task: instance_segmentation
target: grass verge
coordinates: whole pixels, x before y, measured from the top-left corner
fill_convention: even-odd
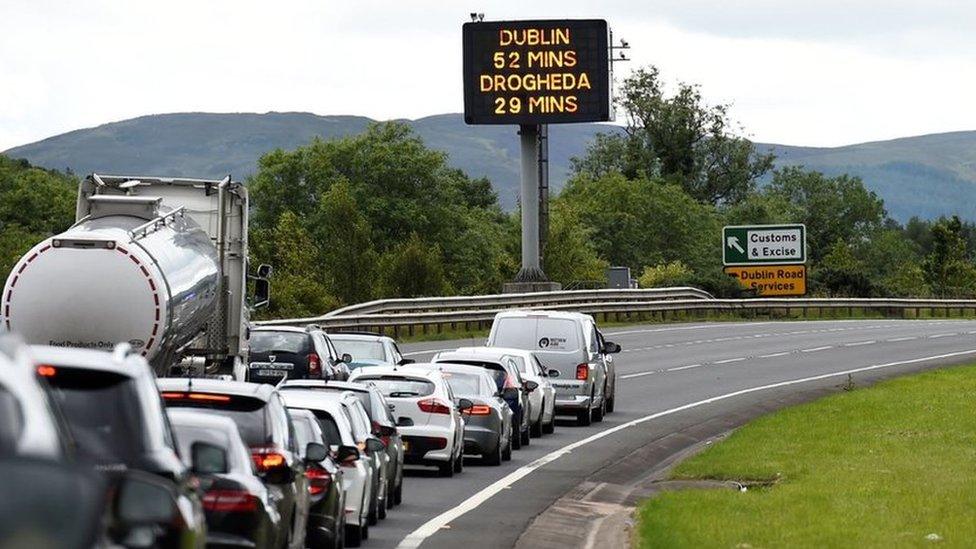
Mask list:
[[[873,387],[841,393],[757,419],[695,457],[679,464],[671,475],[676,478],[733,480],[759,483],[745,492],[730,490],[689,490],[663,493],[641,504],[635,541],[639,547],[913,547],[938,543],[945,546],[972,546],[976,537],[976,432],[976,366],[965,366],[892,380]]]

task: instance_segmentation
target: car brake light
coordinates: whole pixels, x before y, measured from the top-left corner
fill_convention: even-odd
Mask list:
[[[55,367],[47,365],[41,365],[37,367],[37,374],[43,377],[51,377],[55,376],[57,371]]]
[[[467,413],[474,416],[481,416],[488,415],[492,412],[490,406],[486,405],[475,405],[469,409]]]
[[[256,468],[259,473],[263,473],[269,470],[286,464],[286,459],[284,455],[275,448],[251,448],[251,456]]]
[[[307,358],[308,358],[308,377],[322,378],[322,365],[320,357],[315,353],[310,353]]]
[[[205,511],[222,512],[254,512],[257,508],[257,498],[248,492],[243,490],[226,490],[216,489],[208,491],[204,494],[202,503]]]
[[[576,379],[579,380],[584,381],[588,379],[589,371],[589,367],[587,363],[583,363],[576,366]]]
[[[309,481],[309,492],[312,496],[321,494],[327,491],[332,481],[332,476],[329,472],[318,466],[310,466],[306,471],[306,477]]]
[[[451,414],[451,409],[447,404],[436,398],[423,399],[417,403],[420,409],[426,413],[439,414]]]
[[[163,391],[162,396],[165,400],[189,400],[198,401],[221,402],[228,402],[232,399],[230,396],[224,395],[201,393],[164,392]]]

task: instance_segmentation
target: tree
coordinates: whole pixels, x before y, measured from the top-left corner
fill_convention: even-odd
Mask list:
[[[591,238],[592,230],[583,223],[580,214],[561,201],[555,199],[550,206],[550,224],[544,257],[544,271],[551,280],[562,283],[564,286],[576,281],[605,281],[608,262],[600,257]]]
[[[674,261],[669,263],[646,267],[638,280],[640,288],[647,288],[685,286],[691,284],[695,278],[694,272],[686,265],[680,261]]]
[[[705,104],[698,86],[680,83],[672,96],[666,96],[657,67],[651,66],[634,72],[621,86],[619,104],[628,119],[623,134],[606,134],[599,137],[589,146],[583,159],[573,159],[574,172],[599,178],[615,170],[630,179],[660,176],[666,181],[677,184],[698,201],[712,204],[737,202],[747,196],[761,176],[772,168],[773,155],[758,153],[751,142],[729,130],[732,125],[725,105],[712,106]]]
[[[803,213],[803,218],[794,220],[806,224],[810,259],[819,261],[839,240],[851,245],[868,238],[882,227],[886,218],[883,201],[873,192],[866,189],[860,178],[846,175],[828,177],[819,172],[806,171],[799,167],[788,167],[774,172],[772,180],[762,193],[793,205]]]
[[[449,292],[449,286],[445,277],[442,257],[438,246],[427,245],[415,232],[404,242],[386,254],[382,259],[381,270],[383,290],[384,294],[402,297],[421,297],[441,295]]]
[[[976,289],[976,269],[966,254],[966,242],[962,235],[962,223],[956,215],[949,219],[941,219],[932,229],[932,250],[923,263],[925,278],[934,294],[939,297],[971,297]]]
[[[367,301],[375,294],[375,273],[378,256],[372,245],[370,224],[360,210],[351,192],[350,185],[345,181],[339,181],[323,194],[315,217],[318,237],[316,243],[321,252],[323,270],[326,274],[327,284],[332,294],[345,304]]]
[[[874,297],[876,289],[867,274],[864,263],[855,256],[852,247],[843,240],[839,240],[829,247],[821,262],[814,268],[810,278],[811,285],[816,292],[832,296],[857,297]]]

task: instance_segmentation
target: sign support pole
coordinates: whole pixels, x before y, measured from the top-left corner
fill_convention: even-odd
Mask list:
[[[519,129],[521,157],[521,249],[522,266],[515,278],[516,283],[546,282],[547,280],[540,266],[539,213],[539,177],[538,147],[539,125],[521,125]]]
[[[549,159],[548,136],[548,125],[544,124],[539,126],[538,145],[539,199],[539,205],[540,217],[539,215],[540,266],[544,265],[544,261],[548,239],[549,225]]]

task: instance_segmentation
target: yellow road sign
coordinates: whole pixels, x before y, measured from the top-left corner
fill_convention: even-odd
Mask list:
[[[740,285],[746,289],[753,289],[758,296],[797,296],[806,294],[806,265],[765,265],[763,266],[735,266],[725,267],[725,273],[738,279]]]

